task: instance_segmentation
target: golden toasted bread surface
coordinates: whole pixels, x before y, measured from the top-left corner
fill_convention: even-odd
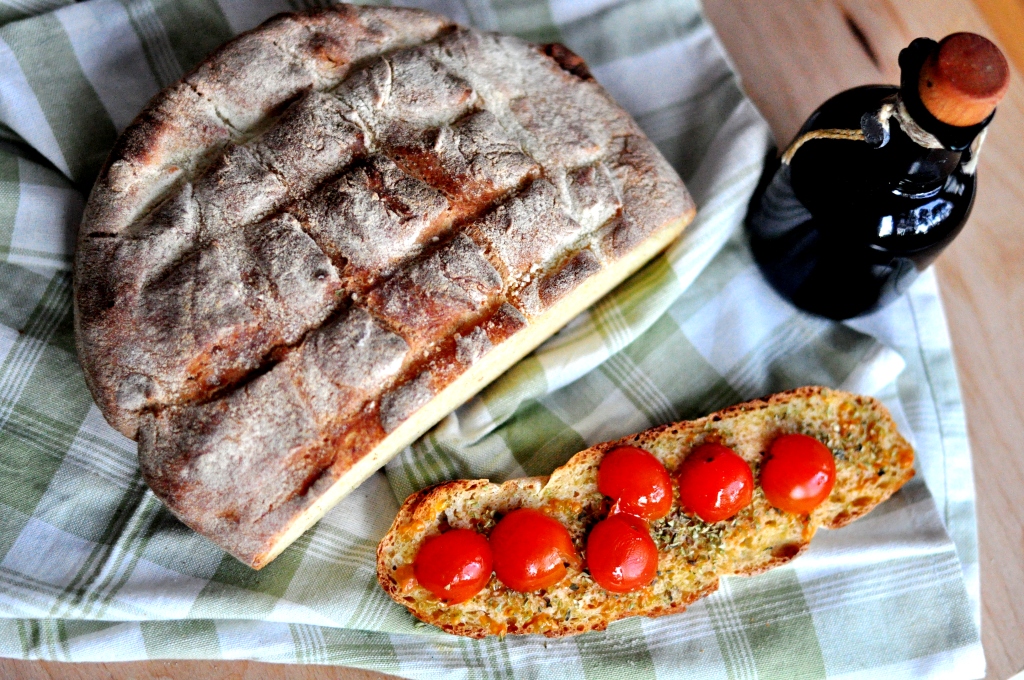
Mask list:
[[[913,476],[914,452],[881,404],[872,398],[820,387],[807,387],[740,404],[697,420],[667,425],[581,451],[547,477],[516,479],[497,485],[484,480],[462,480],[440,484],[409,496],[378,548],[378,580],[386,592],[420,619],[455,634],[478,638],[495,635],[535,633],[555,637],[603,629],[612,621],[635,615],[655,616],[684,611],[689,604],[717,589],[720,576],[755,574],[790,561],[805,549],[818,528],[839,528],[865,514],[894,493]],[[672,472],[700,444],[717,443],[730,447],[752,466],[756,480],[763,455],[776,437],[788,433],[807,434],[824,443],[834,454],[837,481],[830,497],[808,515],[789,514],[770,506],[758,484],[751,504],[730,520],[709,524],[681,512],[676,498],[671,513],[649,525],[659,552],[658,575],[649,586],[621,595],[604,590],[582,569],[571,569],[567,578],[549,589],[525,594],[509,590],[493,574],[486,588],[468,601],[448,606],[417,583],[411,566],[424,539],[452,528],[468,528],[487,534],[501,516],[518,507],[538,508],[566,525],[580,554],[585,557],[585,539],[590,528],[609,513],[610,500],[597,491],[597,469],[604,455],[620,445],[637,446],[655,455]]]

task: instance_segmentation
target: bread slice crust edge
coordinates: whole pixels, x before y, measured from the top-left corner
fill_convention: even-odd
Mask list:
[[[721,576],[752,576],[789,562],[804,551],[818,528],[837,529],[871,511],[913,477],[914,451],[899,433],[886,408],[875,399],[821,387],[804,387],[735,405],[695,420],[664,425],[581,451],[547,477],[522,478],[495,485],[486,480],[460,480],[443,483],[410,495],[378,548],[377,579],[387,594],[421,620],[454,634],[477,638],[495,635],[534,633],[557,637],[604,629],[612,621],[636,615],[654,617],[684,611],[690,604],[716,590]],[[410,567],[420,544],[429,536],[450,528],[473,528],[486,534],[501,514],[522,506],[542,509],[566,524],[582,556],[587,530],[608,513],[609,501],[596,491],[596,470],[605,452],[627,444],[651,451],[673,472],[687,454],[702,443],[715,442],[732,447],[757,470],[767,444],[778,435],[798,431],[821,439],[836,455],[837,484],[830,498],[808,515],[794,515],[771,509],[758,485],[752,504],[732,520],[709,525],[682,514],[676,501],[668,517],[650,524],[659,552],[659,575],[651,585],[629,594],[615,595],[598,587],[585,571],[573,571],[559,584],[539,593],[522,594],[509,591],[493,576],[483,591],[465,603],[445,606],[416,583]]]

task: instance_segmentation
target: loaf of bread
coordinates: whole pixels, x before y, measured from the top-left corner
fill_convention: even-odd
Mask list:
[[[80,230],[75,266],[76,340],[88,383],[104,417],[125,435],[137,439],[144,480],[179,518],[254,568],[264,566],[364,478],[670,243],[694,215],[694,206],[678,177],[632,120],[591,77],[583,61],[559,45],[535,46],[511,37],[477,32],[415,9],[343,6],[277,17],[219,49],[180,81],[161,92],[120,137],[97,181]]]
[[[377,551],[378,580],[386,592],[420,619],[455,634],[478,638],[493,635],[538,633],[554,637],[604,629],[612,621],[635,615],[656,616],[684,611],[689,604],[717,589],[721,575],[753,575],[788,562],[804,550],[818,528],[839,528],[865,514],[896,491],[913,476],[914,453],[881,403],[871,398],[818,387],[806,387],[737,405],[697,420],[666,425],[581,451],[547,477],[516,479],[498,485],[481,479],[447,482],[413,494],[405,502]],[[730,520],[709,524],[680,511],[677,498],[669,515],[651,523],[650,530],[658,550],[658,574],[650,586],[617,595],[598,586],[585,569],[569,568],[568,576],[551,588],[531,593],[512,592],[493,575],[486,587],[472,598],[459,604],[444,604],[417,583],[411,566],[424,539],[451,529],[472,529],[486,535],[502,515],[521,507],[539,509],[560,521],[568,530],[579,553],[585,558],[585,538],[591,526],[608,515],[611,502],[597,490],[597,469],[605,453],[625,444],[647,450],[673,473],[692,450],[706,442],[729,446],[753,467],[755,480],[766,448],[779,434],[802,433],[823,442],[834,454],[836,473],[832,494],[809,514],[791,514],[772,507],[758,485],[751,504]]]

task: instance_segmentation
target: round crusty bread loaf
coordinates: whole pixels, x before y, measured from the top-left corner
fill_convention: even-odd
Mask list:
[[[594,82],[582,61],[562,46],[535,47],[511,37],[481,33],[416,10],[340,6],[310,13],[281,15],[227,44],[154,99],[117,141],[90,197],[77,245],[75,305],[77,347],[92,393],[108,422],[137,441],[145,481],[179,518],[252,566],[261,567],[385,461],[664,247],[692,217],[694,207],[679,178],[623,110]]]

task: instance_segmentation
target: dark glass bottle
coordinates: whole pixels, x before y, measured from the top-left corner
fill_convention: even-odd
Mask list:
[[[939,42],[919,38],[900,53],[901,86],[868,86],[851,89],[830,99],[811,115],[782,159],[771,157],[751,202],[746,224],[753,255],[767,279],[781,294],[806,311],[834,319],[845,319],[874,311],[897,298],[960,232],[971,210],[976,190],[975,166],[979,140],[995,111],[973,125],[951,125],[936,118],[923,102],[919,87],[933,87],[921,70],[939,52]]]

